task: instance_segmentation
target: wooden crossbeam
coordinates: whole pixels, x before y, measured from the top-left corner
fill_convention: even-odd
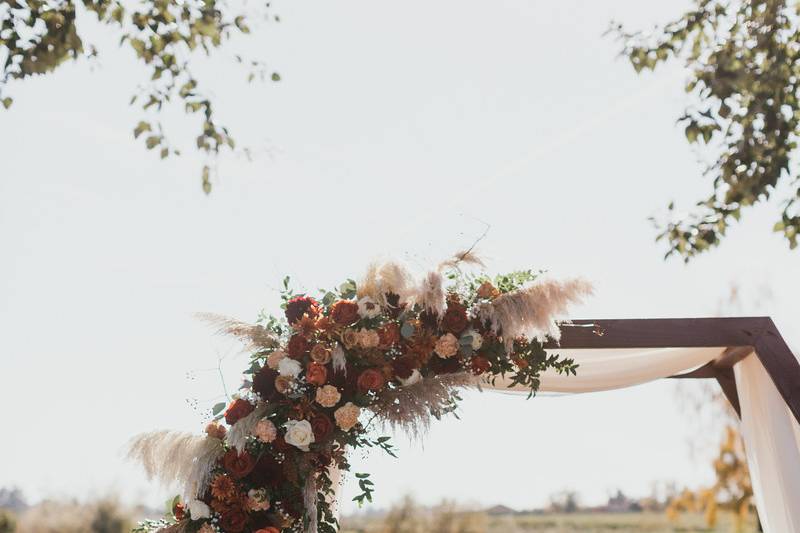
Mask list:
[[[738,362],[752,353],[756,354],[796,419],[800,422],[800,365],[785,342],[770,317],[735,317],[729,318],[625,319],[576,320],[561,324],[561,342],[548,342],[545,347],[570,349],[593,348],[681,348],[726,347],[725,352],[717,359],[691,373],[674,377],[681,378],[713,378],[717,380],[726,396],[738,413],[739,404],[732,367]]]

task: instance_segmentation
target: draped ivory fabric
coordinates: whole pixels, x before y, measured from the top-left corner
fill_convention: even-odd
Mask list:
[[[741,432],[744,440],[756,503],[765,533],[800,533],[800,426],[794,417],[758,358],[752,354],[736,364],[734,368],[741,410]],[[579,365],[578,376],[560,376],[552,372],[543,373],[540,390],[544,392],[576,393],[608,390],[627,387],[687,372],[716,358],[725,348],[609,349],[593,349],[555,350],[565,356],[574,358]],[[514,391],[499,380],[492,389]],[[519,393],[528,393],[524,388],[519,387]]]

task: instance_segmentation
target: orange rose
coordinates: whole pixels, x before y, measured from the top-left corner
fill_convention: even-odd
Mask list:
[[[334,303],[331,309],[330,314],[331,319],[338,324],[344,326],[352,324],[358,320],[358,305],[354,302],[346,300],[341,300]]]
[[[254,404],[242,399],[235,399],[227,409],[224,414],[225,419],[228,424],[232,425],[242,418],[250,414],[255,408]]]
[[[265,527],[267,528],[262,528],[254,532],[257,533],[280,533],[279,529],[278,529],[274,527]]]
[[[492,283],[488,281],[484,281],[479,287],[477,291],[477,295],[479,298],[492,299],[496,298],[500,294],[498,288],[494,287]]]
[[[324,385],[327,380],[327,370],[325,366],[315,362],[311,362],[308,366],[306,370],[306,381],[311,384],[315,385],[320,386]]]
[[[358,388],[363,391],[377,391],[384,387],[385,381],[383,373],[376,369],[367,369],[360,374],[357,380]]]

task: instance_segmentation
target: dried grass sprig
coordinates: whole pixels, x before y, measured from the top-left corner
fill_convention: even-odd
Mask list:
[[[222,335],[229,335],[237,338],[246,344],[245,349],[250,350],[262,348],[276,348],[279,344],[279,340],[263,326],[251,324],[221,315],[210,313],[199,313],[195,315],[205,322],[217,328],[216,333]]]
[[[386,294],[397,294],[403,303],[413,296],[413,278],[410,272],[403,266],[395,262],[386,262],[381,264],[373,263],[358,284],[357,293],[358,298],[369,297],[383,306],[387,306]]]
[[[557,325],[556,320],[565,314],[570,304],[582,302],[584,297],[593,295],[593,286],[583,279],[560,280],[544,279],[524,288],[501,295],[490,302],[482,304],[479,310],[479,318],[490,321],[495,332],[500,332],[508,342],[519,336],[523,335],[543,341],[548,337],[557,341],[560,337],[560,330]]]
[[[267,403],[259,403],[251,413],[235,422],[227,433],[226,438],[228,445],[234,448],[241,454],[245,449],[248,437],[253,434],[256,425],[260,419],[264,416],[267,411]]]
[[[448,269],[457,269],[462,265],[469,265],[481,267],[485,267],[484,263],[476,253],[471,248],[467,250],[463,250],[455,254],[450,258],[440,263],[437,270],[442,271]]]
[[[478,380],[470,373],[454,373],[434,376],[424,378],[416,384],[383,391],[378,401],[367,408],[373,412],[378,420],[394,430],[401,428],[409,432],[414,438],[418,438],[427,433],[433,416],[432,412],[441,412],[445,410],[451,405],[452,395],[456,390],[476,386]]]
[[[203,435],[196,435],[189,433],[163,430],[138,435],[131,440],[128,449],[127,457],[141,463],[149,479],[155,479],[167,486],[177,483],[184,487],[186,499],[195,499],[204,490],[215,462],[222,454],[224,450],[221,440]]]

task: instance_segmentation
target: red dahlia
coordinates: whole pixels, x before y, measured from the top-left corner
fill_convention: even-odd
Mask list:
[[[303,317],[303,315],[308,314],[310,318],[315,318],[318,316],[320,311],[318,303],[313,298],[305,296],[299,296],[288,300],[285,311],[285,315],[289,323],[293,324]]]

